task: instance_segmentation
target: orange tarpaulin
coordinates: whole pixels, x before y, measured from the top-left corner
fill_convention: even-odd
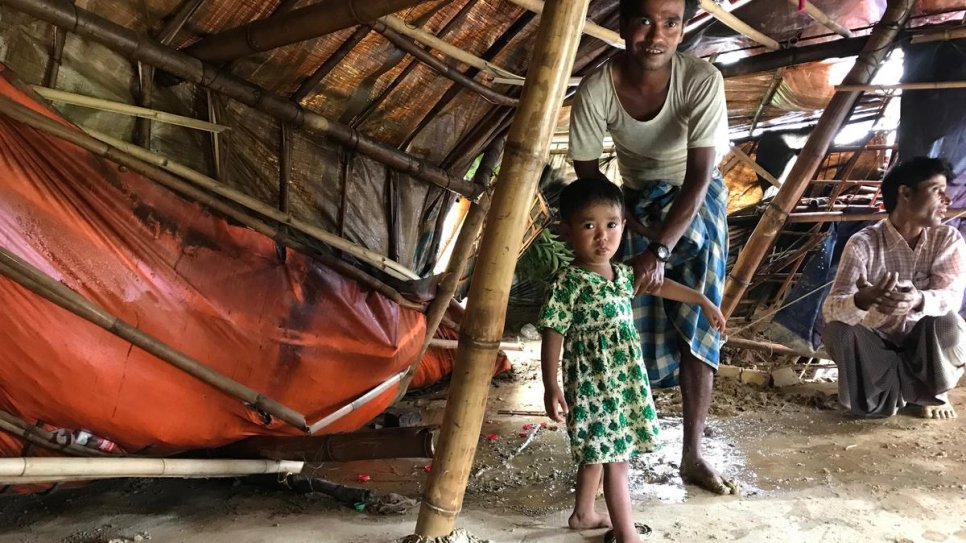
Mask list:
[[[62,141],[0,116],[0,245],[127,322],[219,372],[306,415],[311,424],[407,367],[418,350],[424,334],[423,314],[402,307],[290,249],[284,263],[277,258],[273,240],[229,222],[145,179]],[[0,407],[32,423],[40,420],[52,427],[84,428],[115,442],[128,451],[163,454],[185,449],[217,447],[250,435],[297,435],[300,431],[276,419],[266,425],[259,415],[237,400],[0,276]],[[395,386],[369,404],[324,430],[328,433],[356,429],[384,410],[397,392]],[[59,118],[1,76],[0,94],[50,117]],[[21,455],[24,443],[0,431],[0,455]]]

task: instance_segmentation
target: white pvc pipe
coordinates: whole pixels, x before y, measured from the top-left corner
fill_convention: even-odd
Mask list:
[[[21,457],[17,458],[0,458],[0,478],[6,481],[16,481],[20,478],[28,477],[34,480],[43,480],[47,477],[62,478],[141,477],[231,477],[245,475],[273,473],[299,473],[305,463],[299,461],[265,460],[184,459],[150,458],[74,458],[52,457]]]

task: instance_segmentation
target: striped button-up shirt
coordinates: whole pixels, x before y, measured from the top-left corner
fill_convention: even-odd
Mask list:
[[[945,225],[924,229],[915,248],[911,248],[888,218],[855,234],[846,244],[831,291],[823,304],[823,312],[826,322],[838,321],[852,326],[860,324],[878,331],[898,346],[921,318],[928,316],[940,316],[960,310],[966,288],[966,244],[960,233],[951,226]],[[910,281],[924,295],[921,309],[903,315],[895,316],[881,313],[874,306],[868,310],[862,310],[855,306],[854,295],[858,291],[857,283],[862,279],[874,284],[887,272],[898,272],[899,280]]]

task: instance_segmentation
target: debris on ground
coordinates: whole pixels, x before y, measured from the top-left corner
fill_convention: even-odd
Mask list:
[[[397,542],[399,543],[492,543],[488,540],[483,540],[473,536],[463,529],[457,529],[449,535],[433,538],[426,538],[416,535],[410,535]]]

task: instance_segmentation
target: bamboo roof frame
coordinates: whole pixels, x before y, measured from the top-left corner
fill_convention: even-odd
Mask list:
[[[371,21],[392,13],[421,4],[430,0],[331,0],[313,4],[297,9],[285,9],[275,15],[234,28],[206,38],[187,48],[185,52],[203,62],[222,63],[255,53],[267,51],[280,47],[319,37],[335,31]]]
[[[398,33],[411,38],[426,46],[445,54],[452,58],[477,69],[486,74],[491,78],[501,78],[502,83],[514,85],[523,85],[524,77],[499,67],[479,57],[441,39],[424,29],[411,26],[401,19],[393,15],[389,15],[378,19],[379,23]]]
[[[89,96],[37,85],[30,87],[41,96],[49,101],[68,104],[147,119],[183,127],[215,133],[220,133],[230,129],[230,127],[193,118],[157,110]]]
[[[584,23],[583,33],[596,38],[613,47],[620,49],[625,49],[625,45],[624,41],[620,36],[619,32],[606,28],[589,19]],[[545,8],[545,4],[543,0],[509,0],[510,2],[524,8],[537,14],[541,14]]]
[[[700,0],[699,4],[701,8],[730,28],[769,49],[776,50],[780,48],[780,44],[775,40],[767,36],[763,33],[753,28],[727,10],[723,8],[712,0]]]
[[[289,100],[272,94],[251,83],[220,71],[184,53],[149,40],[131,30],[77,7],[61,5],[49,5],[40,0],[4,0],[5,4],[53,25],[71,29],[81,36],[88,38],[134,60],[140,60],[177,76],[218,92],[285,122],[321,136],[332,138],[351,150],[355,150],[392,168],[475,200],[478,195],[470,184],[425,161],[374,140],[347,126],[307,110]]]
[[[795,6],[804,5],[804,10],[810,17],[823,26],[845,38],[849,38],[853,37],[852,31],[840,25],[830,18],[821,10],[808,0],[801,0],[802,4],[800,4],[800,0],[788,0],[790,4]]]

